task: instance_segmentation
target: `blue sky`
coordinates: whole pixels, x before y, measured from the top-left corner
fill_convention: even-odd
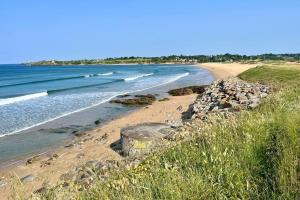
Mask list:
[[[233,53],[245,54],[276,53],[300,53],[300,0],[294,0],[158,0],[83,0],[0,0],[0,63],[16,63],[48,59],[56,59],[61,60],[72,59],[99,58],[125,56],[155,56],[175,54],[210,54]]]

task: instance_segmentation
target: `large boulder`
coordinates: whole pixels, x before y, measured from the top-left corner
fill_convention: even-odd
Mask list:
[[[171,132],[172,130],[170,126],[166,124],[160,123],[147,123],[145,124],[141,124],[124,128],[121,131],[122,152],[124,156],[134,156],[134,157],[149,153],[155,149],[156,148],[163,145],[163,138],[167,137]]]

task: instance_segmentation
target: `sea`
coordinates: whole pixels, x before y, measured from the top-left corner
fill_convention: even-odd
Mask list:
[[[0,164],[13,160],[17,160],[23,157],[57,147],[65,143],[73,138],[73,133],[79,131],[86,131],[102,125],[116,118],[129,113],[139,108],[131,107],[109,103],[109,101],[121,95],[148,94],[155,94],[159,98],[163,98],[167,96],[167,90],[175,88],[194,85],[203,85],[211,83],[213,79],[212,75],[205,69],[190,65],[91,65],[69,66],[31,66],[20,64],[10,64],[8,65],[0,65]],[[95,120],[100,123],[95,124]]]

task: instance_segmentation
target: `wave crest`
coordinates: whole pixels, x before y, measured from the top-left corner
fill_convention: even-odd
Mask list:
[[[140,78],[150,76],[154,74],[152,73],[148,73],[150,74],[144,74],[132,77],[125,78],[122,80],[126,81],[130,81],[135,80]]]
[[[22,101],[24,101],[40,97],[45,96],[49,95],[48,94],[47,92],[40,92],[42,93],[37,93],[25,95],[14,97],[2,99],[0,99],[0,106],[14,103]]]

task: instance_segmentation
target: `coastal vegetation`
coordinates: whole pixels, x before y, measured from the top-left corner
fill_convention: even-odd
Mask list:
[[[197,63],[214,62],[236,62],[251,63],[255,63],[265,61],[281,61],[300,62],[300,54],[269,54],[255,55],[247,56],[249,55],[227,54],[221,55],[175,55],[156,57],[121,57],[117,58],[95,59],[72,60],[66,61],[60,61],[56,60],[42,61],[27,63],[30,65],[85,65],[108,64],[151,64],[166,63],[189,64]]]
[[[38,198],[45,199],[171,199],[298,199],[300,190],[300,165],[299,161],[300,155],[300,114],[300,87],[300,68],[295,65],[272,63],[272,64],[256,67],[242,73],[239,77],[250,82],[259,82],[271,86],[273,92],[257,107],[252,110],[240,112],[228,117],[213,115],[209,117],[209,124],[199,120],[195,120],[181,130],[193,136],[187,140],[179,141],[177,145],[152,154],[138,166],[128,169],[113,170],[106,181],[98,180],[91,188],[81,191],[75,186],[57,188],[44,193]]]

